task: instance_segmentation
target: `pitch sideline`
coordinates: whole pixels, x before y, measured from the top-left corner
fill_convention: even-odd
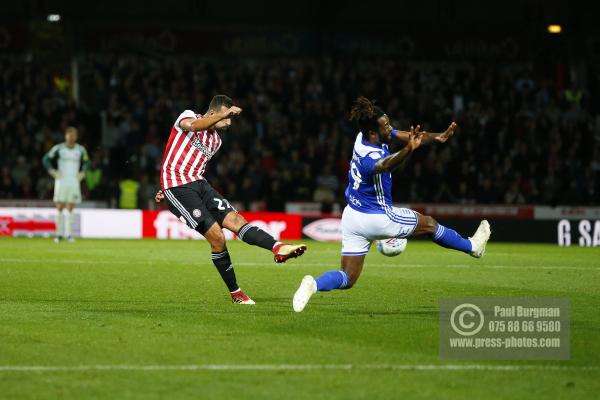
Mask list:
[[[370,364],[248,364],[203,364],[181,365],[135,365],[117,364],[111,365],[45,366],[41,365],[0,365],[0,372],[72,372],[95,371],[294,371],[303,370],[307,371],[314,370],[391,370],[414,371],[506,371],[510,372],[533,371],[555,371],[572,372],[600,371],[600,366],[523,365],[505,364]]]

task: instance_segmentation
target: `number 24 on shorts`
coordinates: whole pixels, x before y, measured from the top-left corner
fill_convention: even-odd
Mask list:
[[[231,209],[232,207],[228,201],[229,200],[224,199],[214,198],[213,200],[218,203],[218,204],[217,208],[222,211],[226,209],[226,208]],[[225,206],[224,204],[225,202]]]

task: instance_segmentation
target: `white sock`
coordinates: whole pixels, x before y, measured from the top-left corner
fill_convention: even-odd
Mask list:
[[[56,229],[55,233],[57,237],[61,237],[63,236],[64,226],[63,212],[57,210],[56,216],[55,217],[55,221]]]
[[[66,221],[65,232],[65,236],[69,238],[72,236],[72,228],[73,212],[67,210],[66,213]]]

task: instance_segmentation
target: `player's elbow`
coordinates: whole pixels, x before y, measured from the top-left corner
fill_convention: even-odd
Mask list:
[[[376,173],[388,172],[390,171],[389,166],[387,163],[380,161],[375,164],[373,168],[373,172]]]

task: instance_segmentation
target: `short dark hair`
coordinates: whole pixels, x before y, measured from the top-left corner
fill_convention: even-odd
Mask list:
[[[209,110],[217,111],[219,110],[224,106],[229,108],[229,107],[233,106],[233,100],[229,97],[225,95],[221,94],[218,94],[213,97],[209,105]]]
[[[378,118],[385,114],[381,108],[375,105],[375,101],[371,101],[365,97],[361,96],[354,101],[350,114],[350,120],[355,121],[363,134],[366,134],[370,131],[377,131],[378,127]]]

